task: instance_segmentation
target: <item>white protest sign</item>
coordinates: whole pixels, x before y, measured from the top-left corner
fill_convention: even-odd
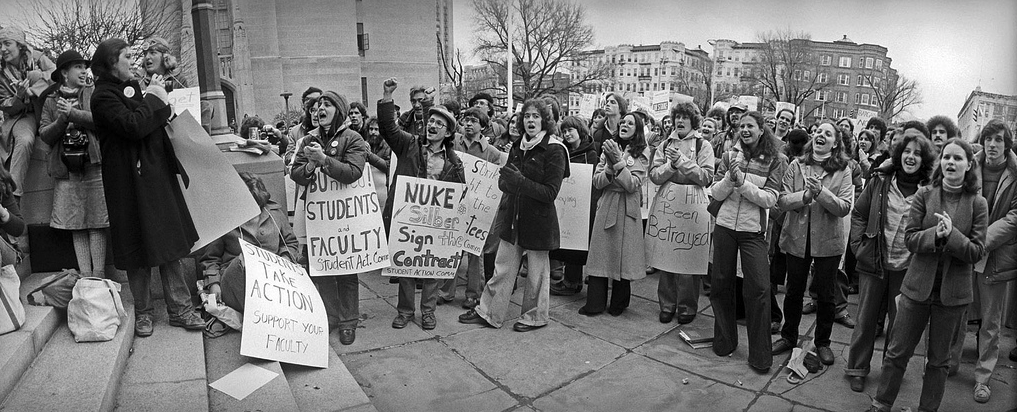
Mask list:
[[[393,199],[389,199],[393,204],[389,248],[393,265],[383,270],[383,276],[447,279],[453,278],[462,260],[465,235],[456,229],[460,218],[457,211],[465,189],[465,184],[403,176],[399,176]]]
[[[179,115],[186,110],[190,112],[193,117],[199,120],[201,115],[200,108],[200,89],[197,87],[176,89],[168,93],[168,102],[174,110],[174,114]]]
[[[651,108],[650,115],[655,119],[659,120],[668,115],[670,108],[670,92],[666,90],[662,90],[653,92],[650,99]]]
[[[240,239],[246,273],[244,318],[240,355],[327,369],[329,348],[328,323],[323,302],[310,278],[302,267],[284,258],[246,242]]]
[[[652,113],[652,108],[648,97],[637,96],[630,99],[628,103],[629,105],[628,110],[630,113],[638,110],[643,109],[647,114]]]
[[[595,110],[599,107],[600,100],[598,95],[594,94],[582,94],[579,103],[578,115],[586,119],[591,119]]]
[[[369,166],[359,179],[349,184],[344,184],[322,173],[317,173],[315,179],[307,185],[305,213],[309,265],[311,276],[329,276],[361,273],[389,266],[388,246],[381,213],[382,207],[375,189],[373,168]]]
[[[560,236],[560,248],[564,249],[585,251],[589,250],[590,210],[594,165],[588,164],[570,163],[570,176],[563,179],[555,204],[558,220]]]
[[[867,123],[869,119],[873,118],[878,116],[878,113],[875,111],[864,109],[857,109],[856,115],[859,122],[863,125]]]
[[[463,250],[476,256],[481,256],[485,242],[490,234],[490,230],[496,216],[503,193],[498,187],[499,172],[500,166],[463,152],[456,152],[462,160],[465,169],[466,185],[465,197],[460,204],[457,210],[459,218],[457,222],[456,231],[465,235]]]
[[[749,111],[754,111],[758,110],[758,103],[759,99],[758,96],[744,95],[738,97],[738,103],[743,103],[747,105]]]
[[[648,218],[649,214],[650,206],[660,186],[656,185],[648,178],[643,179],[641,202],[641,215],[644,220]]]
[[[681,185],[669,182],[659,189],[651,207],[646,227],[645,238],[645,255],[649,266],[673,273],[697,275],[706,275],[711,245],[710,216],[706,209],[710,201],[702,187],[691,185]]]

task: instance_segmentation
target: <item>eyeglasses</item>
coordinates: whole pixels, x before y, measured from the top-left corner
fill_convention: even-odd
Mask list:
[[[473,117],[465,117],[467,118],[463,118],[460,122],[464,124],[469,123],[475,123],[479,124],[479,120]]]
[[[429,119],[427,123],[428,126],[432,126],[437,127],[444,128],[448,127],[443,122],[433,119]]]

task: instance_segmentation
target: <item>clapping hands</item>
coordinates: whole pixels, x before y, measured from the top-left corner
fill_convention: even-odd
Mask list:
[[[940,239],[945,238],[949,236],[953,229],[952,223],[952,219],[946,211],[941,212],[943,213],[933,213],[939,220],[936,226],[936,237]]]
[[[602,150],[609,164],[613,165],[622,160],[623,154],[622,150],[619,145],[615,141],[611,140],[606,140],[603,144]]]

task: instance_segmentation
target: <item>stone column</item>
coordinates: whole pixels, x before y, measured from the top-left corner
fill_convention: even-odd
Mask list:
[[[194,33],[198,78],[201,94],[202,106],[202,124],[210,129],[210,135],[230,134],[230,130],[227,124],[225,95],[221,92],[220,77],[220,65],[215,45],[216,39],[215,35],[214,12],[209,0],[193,0],[191,10]],[[205,113],[211,109],[211,118]]]

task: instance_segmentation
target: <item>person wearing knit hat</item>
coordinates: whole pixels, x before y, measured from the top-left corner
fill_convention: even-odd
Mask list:
[[[411,177],[465,184],[465,173],[463,164],[453,148],[453,141],[457,124],[453,115],[444,106],[434,106],[425,112],[424,134],[422,138],[404,129],[398,128],[392,95],[398,86],[397,78],[388,78],[383,83],[383,95],[376,105],[381,136],[392,149],[392,154],[398,158],[389,188],[388,199],[396,199],[395,192],[401,178]],[[392,323],[393,328],[402,329],[412,322],[415,316],[415,292],[418,278],[399,278],[397,314]],[[421,327],[426,330],[434,329],[437,323],[435,313],[438,297],[438,279],[429,278],[420,280],[422,287],[420,299]],[[382,216],[387,231],[391,232],[394,200],[385,204]],[[462,251],[454,255],[442,257],[461,264]]]
[[[164,76],[165,83],[167,91],[170,92],[174,89],[187,88],[187,83],[181,78],[177,78],[178,59],[170,53],[170,45],[167,40],[160,37],[151,37],[144,42],[142,46],[142,64],[146,73],[144,83],[147,85],[150,81],[152,74],[158,74]]]
[[[50,74],[56,69],[55,65],[40,52],[33,51],[26,41],[24,32],[17,27],[10,26],[0,29],[0,109],[3,113],[3,121],[0,125],[0,136],[5,136],[0,141],[0,162],[9,163],[9,170],[15,182],[14,196],[21,197],[31,155],[36,139],[42,100],[39,98],[50,85]]]
[[[367,142],[357,133],[349,129],[345,122],[350,109],[346,98],[333,91],[324,91],[311,114],[318,117],[317,134],[308,134],[301,149],[297,151],[293,161],[290,177],[298,186],[305,187],[310,183],[318,180],[321,173],[344,184],[350,184],[359,180],[363,174],[370,148]],[[359,322],[359,283],[357,274],[335,276],[316,276],[311,279],[321,294],[330,328],[338,328],[340,341],[344,346],[355,342],[357,326]],[[300,263],[307,267],[309,255],[305,244]]]

